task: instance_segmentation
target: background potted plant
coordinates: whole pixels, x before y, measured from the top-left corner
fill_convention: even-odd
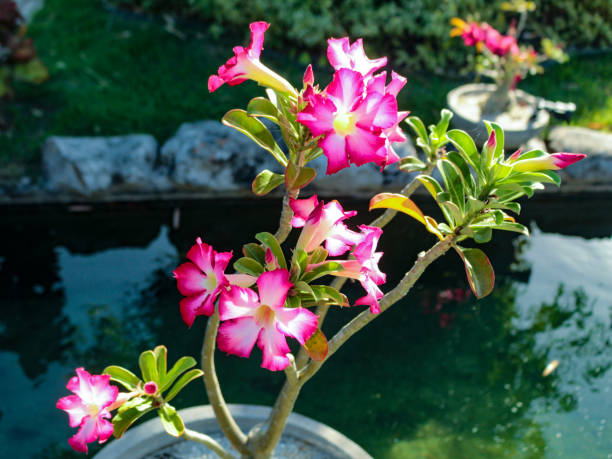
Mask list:
[[[312,67],[306,68],[301,91],[259,61],[267,23],[251,23],[251,45],[234,47],[234,54],[207,83],[211,93],[225,84],[235,85],[251,79],[266,87],[266,96],[252,99],[245,110],[231,109],[222,120],[270,152],[284,168],[283,174],[262,170],[251,184],[255,195],[264,195],[282,185],[285,189],[277,233],[260,232],[243,247],[242,256],[233,262],[234,274],[226,273],[233,253],[218,251],[198,237],[187,255],[188,260],[173,271],[182,295],[179,312],[188,327],[200,316],[208,316],[199,370],[193,357],[183,357],[169,367],[164,346],[143,352],[138,359],[140,375],[120,366],[108,366],[101,375],[92,375],[80,367],[66,387],[74,394],[60,398],[56,406],[68,413],[70,425],[80,429],[68,442],[75,450],[86,452],[88,443],[121,436],[137,419],[155,410],[167,435],[204,444],[221,457],[270,457],[285,430],[300,390],[348,339],[404,297],[430,265],[452,249],[464,263],[470,288],[479,299],[492,291],[495,277],[487,256],[468,241],[488,242],[494,229],[529,234],[509,213],[520,213],[519,197],[530,196],[545,183],[561,183],[554,171],[585,157],[578,154],[559,153],[551,155],[540,150],[504,155],[504,131],[497,123],[485,123],[490,137],[480,152],[471,137],[461,130],[447,130],[452,114],[443,109],[440,121],[426,129],[420,119],[398,110],[396,97],[406,79],[392,71],[390,82],[382,69],[387,58],[368,59],[360,39],[351,44],[348,38],[328,39],[328,59],[335,71],[331,83],[323,89],[316,85]],[[356,212],[344,210],[338,201],[323,202],[314,196],[299,200],[298,195],[317,175],[307,164],[323,154],[328,159],[327,175],[354,165],[373,163],[382,168],[395,163],[402,171],[420,173],[398,193],[382,193],[372,197],[369,208],[386,210],[368,225],[350,226]],[[215,348],[240,357],[249,357],[256,345],[262,352],[262,368],[271,371],[284,371],[286,379],[274,405],[260,422],[241,424],[224,399],[214,365]],[[396,286],[383,293],[386,276],[377,265],[384,254],[376,249],[384,227],[399,211],[418,221],[437,241],[417,256]],[[229,448],[205,432],[199,432],[190,410],[180,413],[169,403],[189,383],[202,377],[211,408]],[[328,339],[322,329],[328,309],[366,306]],[[407,139],[399,124],[405,120],[415,133],[425,160],[412,157],[398,158],[392,144]],[[440,221],[424,214],[409,196],[422,184],[441,209]],[[359,282],[365,293],[353,302],[341,291],[348,278]],[[278,126],[287,147],[281,149],[262,121],[262,117]],[[286,251],[287,237],[295,229],[300,232],[294,245]],[[431,176],[435,168],[441,174],[442,182]],[[143,443],[154,445],[158,440],[151,439]],[[322,278],[334,279],[328,286]]]
[[[516,1],[504,3],[501,7],[508,11],[519,13],[518,25],[514,19],[505,35],[488,24],[454,18],[450,21],[454,27],[451,31],[451,36],[460,36],[466,46],[474,47],[478,53],[473,61],[476,74],[492,80],[492,84],[478,83],[460,86],[449,93],[447,97],[448,105],[455,115],[453,121],[454,125],[469,132],[482,142],[487,138],[482,122],[484,119],[496,121],[504,128],[506,135],[506,147],[517,148],[531,138],[537,136],[548,123],[549,115],[545,110],[541,110],[535,97],[517,89],[517,84],[527,76],[544,72],[541,62],[552,60],[564,63],[568,58],[559,45],[546,38],[541,40],[538,52],[532,44],[520,44],[519,40],[523,34],[528,12],[536,7],[534,2]]]

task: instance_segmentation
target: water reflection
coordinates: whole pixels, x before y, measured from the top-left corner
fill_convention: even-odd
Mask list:
[[[359,442],[376,458],[476,458],[605,457],[612,452],[609,414],[612,410],[610,345],[612,240],[546,233],[534,228],[530,241],[516,240],[516,257],[512,262],[507,243],[485,249],[495,264],[514,265],[515,273],[499,268],[497,287],[491,296],[479,301],[465,295],[466,285],[461,266],[452,254],[436,264],[410,296],[353,338],[304,389],[296,410],[333,426]],[[0,242],[0,374],[5,375],[0,403],[0,457],[66,457],[66,440],[71,434],[63,414],[54,408],[55,399],[66,394],[64,383],[75,367],[84,363],[93,371],[100,371],[110,361],[136,370],[136,357],[143,350],[164,342],[169,348],[169,359],[198,354],[205,319],[200,317],[189,331],[178,315],[178,296],[170,272],[199,233],[221,250],[239,250],[240,243],[251,242],[254,232],[274,228],[275,208],[254,205],[234,209],[223,222],[207,218],[220,209],[184,210],[179,230],[168,230],[169,212],[147,214],[147,218],[103,215],[89,218],[56,217],[51,224],[15,226],[9,240],[37,240],[31,245]],[[247,360],[218,354],[217,365],[227,398],[238,403],[270,404],[283,376],[260,370],[258,357]],[[422,235],[394,222],[389,237],[402,242],[388,248],[382,263],[396,279],[423,244]],[[204,402],[202,387],[194,384],[175,400],[178,407]],[[333,310],[326,325],[331,331],[360,309]],[[542,378],[542,371],[553,358],[561,363],[549,377]],[[603,231],[588,227],[585,234]],[[50,427],[41,432],[37,427],[43,423]]]

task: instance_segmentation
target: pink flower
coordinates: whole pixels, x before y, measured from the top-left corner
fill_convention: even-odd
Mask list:
[[[251,41],[248,47],[237,46],[233,48],[234,56],[218,69],[218,75],[210,75],[208,82],[208,88],[210,92],[216,91],[219,87],[225,83],[231,86],[240,84],[249,79],[253,80],[262,85],[279,91],[297,95],[296,90],[283,78],[262,64],[259,59],[263,46],[264,36],[265,32],[270,25],[265,22],[255,22],[250,24],[251,36]]]
[[[380,312],[379,300],[384,295],[378,286],[386,282],[386,274],[380,271],[378,264],[383,254],[382,252],[376,252],[376,247],[379,239],[382,234],[382,229],[363,225],[359,227],[362,232],[362,239],[355,247],[353,254],[355,260],[338,261],[344,269],[331,274],[338,276],[358,279],[366,291],[366,295],[355,302],[355,305],[369,305],[371,313],[376,314]]]
[[[232,252],[215,252],[211,246],[206,244],[198,237],[195,244],[187,254],[187,258],[193,262],[183,263],[172,272],[177,280],[177,285],[179,292],[187,297],[180,301],[180,312],[185,323],[191,328],[196,316],[202,315],[211,316],[214,311],[214,304],[224,286],[229,283],[224,272],[232,256]]]
[[[97,440],[103,444],[113,433],[113,424],[107,420],[111,417],[108,407],[118,398],[118,388],[109,384],[110,375],[91,375],[81,367],[76,369],[77,376],[71,378],[65,387],[75,394],[60,398],[57,402],[56,407],[67,412],[69,416],[69,426],[79,428],[78,432],[67,441],[73,449],[79,452],[88,453],[87,444]]]
[[[572,164],[585,158],[586,154],[578,154],[561,152],[522,160],[520,159],[521,157],[515,154],[510,159],[509,163],[513,168],[513,170],[521,172],[535,172],[545,170],[557,170],[562,169]]]
[[[509,53],[515,55],[519,53],[519,49],[517,41],[515,37],[510,35],[503,35],[495,29],[489,26],[486,30],[484,44],[492,53],[502,57]]]
[[[306,108],[299,113],[297,118],[299,122],[309,128],[314,137],[322,136],[318,143],[328,159],[327,175],[332,174],[354,163],[359,166],[372,161],[384,167],[388,162],[385,146],[386,140],[382,130],[392,127],[398,123],[397,100],[392,94],[384,94],[369,88],[364,90],[363,76],[357,72],[343,67],[335,73],[332,81],[326,89],[325,94],[314,94],[310,96]]]
[[[256,342],[263,353],[262,367],[274,371],[286,369],[290,362],[287,355],[290,351],[285,336],[295,338],[302,346],[317,329],[318,319],[316,315],[304,308],[283,308],[287,294],[292,285],[289,281],[289,273],[285,268],[261,274],[257,280],[259,295],[249,288],[233,287],[222,293],[219,306],[220,318],[225,321],[220,325],[217,342],[220,350],[241,357],[248,357]]]
[[[372,60],[367,57],[363,48],[363,43],[361,38],[356,40],[351,46],[348,36],[338,39],[332,38],[328,39],[328,45],[327,56],[330,63],[335,70],[346,69],[353,70],[360,73],[363,77],[367,77],[371,75],[377,70],[387,64],[387,57]]]
[[[340,256],[361,240],[361,235],[348,229],[342,221],[357,214],[356,210],[345,212],[339,202],[334,200],[325,205],[323,201],[319,201],[315,194],[311,198],[299,200],[292,199],[289,204],[294,212],[292,223],[293,228],[303,227],[295,249],[302,249],[309,253],[325,241],[327,251],[333,256]]]
[[[461,35],[463,41],[466,46],[474,46],[479,43],[485,40],[486,32],[490,27],[489,25],[485,23],[481,26],[475,22],[471,22],[466,25]]]

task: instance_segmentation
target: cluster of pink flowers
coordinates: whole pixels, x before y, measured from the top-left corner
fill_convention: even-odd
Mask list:
[[[396,162],[400,159],[391,145],[395,142],[402,142],[407,139],[398,124],[407,116],[408,112],[398,112],[397,95],[406,82],[405,78],[392,71],[390,84],[386,84],[386,72],[374,73],[387,63],[386,57],[372,60],[366,56],[361,38],[350,45],[348,37],[337,39],[329,39],[327,54],[329,62],[336,71],[331,82],[321,93],[308,84],[303,96],[308,105],[298,114],[297,120],[311,131],[314,137],[320,137],[318,143],[328,160],[327,174],[332,174],[352,164],[359,166],[371,162],[383,167]]]
[[[515,36],[511,34],[507,35],[502,34],[487,23],[466,22],[455,17],[452,22],[456,27],[451,35],[460,35],[463,41],[466,46],[475,46],[479,48],[483,45],[492,53],[501,57],[508,55],[518,56],[520,52],[518,44]]]
[[[319,137],[318,144],[328,159],[327,174],[332,174],[353,164],[358,166],[372,162],[382,167],[397,162],[399,158],[391,145],[396,142],[404,142],[406,137],[399,125],[409,112],[398,112],[396,97],[406,82],[405,78],[392,71],[390,84],[386,84],[387,72],[374,73],[387,64],[387,58],[370,59],[366,56],[361,38],[350,45],[349,38],[329,39],[327,56],[330,63],[336,71],[330,84],[321,92],[315,84],[311,65],[307,69],[304,76],[304,89],[298,98],[307,104],[298,115],[298,121],[309,129],[314,137]],[[251,44],[246,48],[234,47],[234,56],[218,69],[218,74],[209,77],[208,86],[210,93],[216,90],[223,84],[236,85],[250,79],[268,87],[293,96],[298,95],[296,90],[285,80],[260,62],[260,55],[263,47],[264,33],[270,25],[264,22],[251,23]]]
[[[220,350],[242,357],[248,357],[256,343],[263,352],[262,367],[275,371],[284,369],[289,365],[287,337],[295,338],[302,346],[318,328],[318,317],[306,308],[285,308],[286,297],[293,286],[288,269],[279,269],[278,264],[271,252],[266,252],[266,271],[257,277],[238,274],[224,274],[231,256],[231,252],[217,252],[199,238],[187,254],[189,261],[180,265],[174,272],[179,291],[187,297],[180,302],[180,310],[184,321],[190,326],[198,315],[212,316],[218,298],[219,316],[223,322],[220,326],[217,342]],[[362,225],[359,232],[352,231],[344,224],[344,220],[355,215],[354,211],[345,212],[337,201],[326,203],[313,197],[301,200],[292,200],[290,204],[295,214],[292,221],[292,227],[303,228],[295,248],[310,253],[324,244],[330,256],[341,256],[352,250],[353,259],[337,261],[344,268],[331,274],[358,279],[366,291],[366,295],[356,301],[355,305],[368,305],[372,313],[381,312],[378,301],[383,295],[378,286],[385,282],[386,277],[377,266],[383,253],[375,251],[378,241],[382,233],[381,229]],[[317,264],[308,266],[309,270],[316,268]],[[258,291],[249,287],[255,283]]]

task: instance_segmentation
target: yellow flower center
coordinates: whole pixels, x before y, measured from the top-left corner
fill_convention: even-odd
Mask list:
[[[206,276],[206,277],[204,281],[204,285],[203,285],[206,290],[210,292],[214,291],[218,284],[218,282],[215,274],[213,271],[205,272]]]
[[[352,134],[355,130],[356,120],[354,115],[349,113],[339,113],[334,117],[333,126],[335,132],[339,135],[344,136]]]
[[[87,407],[87,411],[88,413],[92,418],[97,416],[99,412],[99,408],[97,405],[93,404],[89,404]]]
[[[254,314],[254,318],[257,325],[262,327],[266,327],[270,325],[274,322],[275,317],[275,313],[269,306],[265,305],[260,305],[256,310]]]

